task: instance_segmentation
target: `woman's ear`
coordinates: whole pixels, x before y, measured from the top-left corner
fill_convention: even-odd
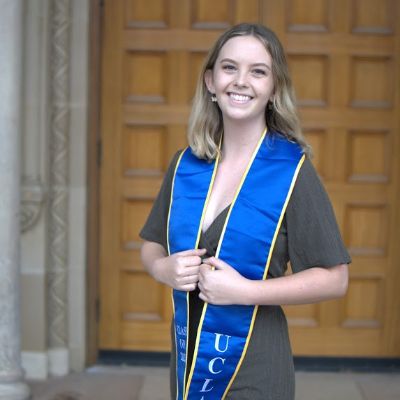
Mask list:
[[[210,93],[214,94],[215,92],[213,82],[212,70],[211,69],[207,69],[205,72],[204,77],[204,81],[206,86]]]

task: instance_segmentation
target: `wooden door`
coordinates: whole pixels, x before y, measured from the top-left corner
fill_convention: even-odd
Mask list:
[[[399,166],[400,134],[399,95],[393,88],[399,85],[399,33],[394,23],[400,19],[398,4],[393,1],[353,0],[105,0],[104,5],[102,52],[102,89],[101,130],[102,139],[100,249],[100,349],[169,350],[169,330],[171,315],[170,290],[154,282],[145,272],[139,258],[140,242],[138,233],[146,218],[172,155],[186,144],[185,133],[190,104],[201,63],[209,47],[223,30],[240,21],[261,22],[275,30],[285,46],[297,94],[304,130],[315,151],[314,162],[330,194],[344,238],[353,258],[349,291],[344,299],[316,305],[286,307],[295,354],[318,355],[389,356],[400,355],[400,344],[396,332],[400,327],[397,310],[400,305],[400,297],[395,283],[400,277],[396,235],[400,220],[396,205],[399,199]]]
[[[399,30],[395,31],[399,13],[399,2],[359,0],[319,1],[293,0],[280,3],[285,9],[285,21],[278,30],[284,38],[300,107],[304,130],[315,151],[316,156],[314,162],[329,192],[344,239],[353,259],[349,289],[345,299],[320,304],[287,308],[295,354],[371,356],[399,355],[398,314],[399,293],[394,283],[398,278],[399,261],[396,254],[398,222],[399,216],[396,206],[399,202],[399,157],[400,143],[399,120],[399,98],[394,89],[399,79]]]

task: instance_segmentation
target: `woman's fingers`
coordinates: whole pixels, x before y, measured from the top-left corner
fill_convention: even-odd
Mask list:
[[[184,291],[191,291],[196,289],[199,278],[199,269],[202,262],[202,256],[206,253],[206,249],[191,249],[189,250],[183,251],[170,256],[171,266],[171,286],[176,289]]]
[[[176,265],[182,268],[197,267],[202,263],[202,260],[200,256],[196,255],[182,255],[180,254],[176,256]]]
[[[196,289],[197,285],[196,283],[190,283],[192,284],[183,285],[179,290],[187,292],[194,291]]]
[[[197,275],[193,275],[182,277],[181,282],[183,284],[197,283],[199,279],[198,278],[198,273]]]
[[[194,274],[196,275],[191,275],[183,277],[182,276],[179,280],[178,287],[179,290],[188,291],[192,291],[196,289],[198,282],[198,274]]]
[[[222,260],[215,257],[209,257],[211,258],[204,259],[202,262],[216,268],[217,269],[221,269],[221,270],[225,269],[229,269],[229,265],[227,264],[223,261]]]
[[[207,274],[214,270],[214,267],[212,265],[206,264],[201,264],[199,268],[199,274],[203,280],[205,278]]]
[[[187,256],[189,257],[185,257],[182,261],[183,264],[188,267],[191,266],[199,266],[202,262],[202,261],[201,257],[197,256]]]
[[[206,254],[206,249],[191,249],[183,251],[175,254],[185,256],[201,256],[205,254]]]
[[[178,274],[178,275],[182,277],[193,276],[198,276],[200,266],[198,265],[194,266],[185,266],[181,268]]]

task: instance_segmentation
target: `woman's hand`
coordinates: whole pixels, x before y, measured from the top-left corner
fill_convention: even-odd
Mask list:
[[[193,291],[196,287],[199,280],[199,269],[202,262],[201,257],[206,253],[206,249],[193,249],[191,250],[183,251],[169,256],[157,259],[154,266],[159,272],[159,276],[161,281],[174,289],[184,291]]]
[[[198,286],[201,292],[199,296],[202,300],[212,304],[223,305],[233,304],[244,305],[273,305],[308,304],[337,298],[342,296],[346,293],[348,282],[348,264],[343,264],[326,268],[314,267],[295,274],[264,280],[250,280],[242,276],[228,264],[219,259],[213,257],[204,261],[200,267],[199,280]]]
[[[141,251],[142,261],[149,273],[158,281],[178,290],[185,291],[191,291],[196,288],[199,277],[199,268],[202,261],[201,258],[206,253],[206,249],[193,249],[181,252],[168,256],[163,246],[157,243],[145,241],[142,246]]]
[[[241,275],[232,267],[220,259],[211,256],[211,258],[204,260],[200,268],[198,287],[200,288],[200,293],[199,297],[204,301],[213,304],[221,305],[238,304],[246,304],[246,287],[248,280]]]

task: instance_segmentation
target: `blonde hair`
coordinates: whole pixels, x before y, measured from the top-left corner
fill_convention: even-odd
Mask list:
[[[223,121],[221,111],[217,103],[211,102],[210,95],[206,86],[204,78],[206,71],[213,69],[221,49],[229,39],[239,36],[252,36],[260,40],[264,45],[272,60],[272,73],[274,85],[273,102],[268,102],[265,112],[266,121],[269,131],[275,131],[296,142],[302,147],[304,153],[310,156],[311,150],[302,133],[295,103],[295,98],[284,50],[279,40],[273,31],[259,24],[242,23],[231,28],[221,35],[209,52],[203,65],[198,81],[189,120],[188,135],[188,141],[194,153],[200,158],[212,160],[216,158],[219,150],[219,145],[223,132]]]

